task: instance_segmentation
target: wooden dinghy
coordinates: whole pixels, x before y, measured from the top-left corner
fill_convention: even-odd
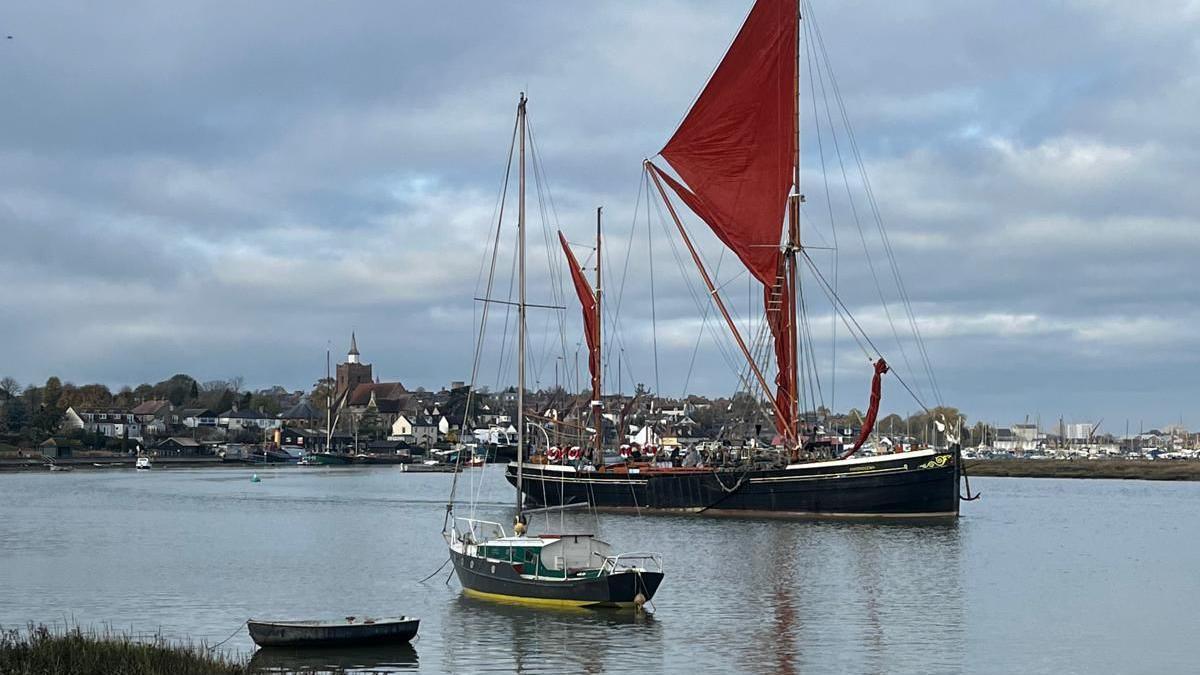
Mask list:
[[[247,624],[250,636],[257,645],[264,647],[329,647],[355,645],[373,645],[407,643],[418,633],[419,619],[408,617],[373,618],[346,617],[345,619],[332,621],[263,621],[249,620]]]

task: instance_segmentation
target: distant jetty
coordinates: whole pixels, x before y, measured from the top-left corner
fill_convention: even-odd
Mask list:
[[[1050,460],[1012,459],[1008,460],[968,460],[965,464],[969,476],[1060,478],[1122,479],[1176,481],[1200,481],[1200,461],[1169,460]]]

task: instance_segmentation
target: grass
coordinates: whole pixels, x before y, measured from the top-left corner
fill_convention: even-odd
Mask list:
[[[965,465],[969,476],[1035,477],[1157,480],[1176,481],[1191,481],[1200,480],[1200,461],[1164,460],[1153,461],[1147,460],[968,460]]]
[[[77,627],[61,631],[52,630],[43,625],[30,626],[25,630],[0,630],[0,673],[7,675],[90,675],[94,674],[131,675],[171,674],[186,675],[229,675],[249,673],[246,662],[229,660],[223,655],[213,655],[202,645],[170,643],[159,636],[148,642],[135,640],[126,635],[103,632],[85,631]]]

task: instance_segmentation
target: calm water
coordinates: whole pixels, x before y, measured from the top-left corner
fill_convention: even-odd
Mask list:
[[[607,612],[532,611],[462,598],[456,580],[444,584],[449,566],[427,583],[418,583],[447,559],[440,533],[450,476],[406,474],[394,468],[293,468],[258,470],[263,482],[251,484],[249,469],[76,471],[70,473],[0,474],[0,625],[64,621],[218,643],[249,616],[291,618],[411,614],[422,618],[421,634],[411,649],[337,653],[306,661],[283,655],[263,654],[254,663],[286,670],[322,666],[467,672],[1101,672],[1197,672],[1192,644],[1200,630],[1200,484],[1029,479],[976,479],[984,500],[967,505],[957,526],[847,525],[575,513],[535,519],[536,529],[596,529],[618,549],[662,551],[668,574],[650,616],[640,620]],[[464,489],[478,492],[478,513],[509,523],[511,490],[495,467],[464,474]],[[225,646],[248,655],[254,648],[243,628]]]

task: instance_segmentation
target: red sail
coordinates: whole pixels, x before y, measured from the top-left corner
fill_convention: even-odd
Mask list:
[[[560,243],[567,259],[572,279],[581,304],[586,340],[589,351],[589,370],[592,380],[593,395],[599,397],[600,359],[600,328],[596,308],[596,297],[566,239],[560,230],[559,235]]]
[[[862,428],[853,448],[843,455],[843,459],[849,457],[854,454],[860,449],[871,433],[875,424],[881,399],[881,383],[882,375],[888,372],[889,368],[884,359],[880,357],[874,365],[874,370],[869,407],[863,422]]]
[[[797,101],[795,95],[798,3],[794,0],[758,0],[739,33],[689,113],[661,153],[687,185],[687,189],[673,182],[673,188],[766,287],[774,285],[778,268],[781,234],[788,192],[792,185],[796,146]]]
[[[758,0],[725,56],[690,111],[661,153],[687,186],[652,166],[697,216],[701,217],[764,286],[765,313],[774,341],[778,373],[776,379],[776,430],[785,438],[795,440],[795,365],[790,323],[795,315],[791,290],[785,280],[780,243],[788,193],[792,186],[796,147],[797,100],[796,95],[798,2],[794,0]]]

